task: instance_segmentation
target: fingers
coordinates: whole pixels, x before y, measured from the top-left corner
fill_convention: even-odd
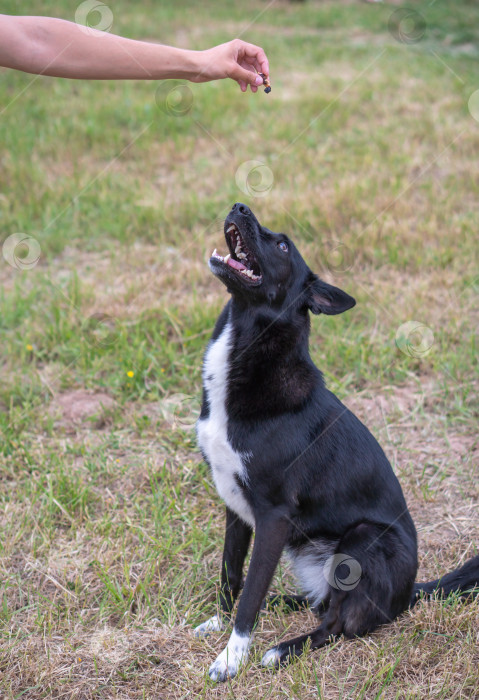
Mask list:
[[[262,84],[263,82],[262,78],[253,70],[248,66],[244,67],[241,64],[237,63],[233,68],[230,74],[230,77],[236,80],[241,84],[243,83],[245,86],[245,90],[247,85],[256,86],[256,87]]]
[[[264,50],[260,47],[243,41],[238,38],[231,41],[200,53],[203,67],[199,75],[201,79],[196,78],[196,82],[204,82],[228,77],[238,82],[242,92],[246,92],[248,84],[253,92],[257,92],[259,86],[263,85],[263,80],[257,73],[263,73],[269,76],[269,64]]]
[[[261,72],[269,76],[269,62],[263,49],[259,46],[238,40],[240,45],[238,48],[238,54],[247,59],[247,62],[254,66],[257,72]]]
[[[253,92],[257,92],[258,86],[262,85],[262,80],[257,73],[263,73],[269,76],[269,63],[264,50],[260,47],[237,39],[232,42],[235,53],[236,65],[233,72],[230,76],[238,81],[242,92],[246,92],[248,84]]]
[[[238,81],[238,83],[240,87],[242,92],[246,92],[248,87],[246,83],[243,81]],[[257,86],[251,85],[250,84],[250,88],[253,93],[257,92],[258,88]]]

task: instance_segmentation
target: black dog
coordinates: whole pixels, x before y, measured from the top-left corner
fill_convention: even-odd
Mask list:
[[[479,555],[439,581],[415,585],[417,566],[416,532],[400,486],[381,447],[364,425],[325,387],[321,373],[313,363],[308,352],[309,313],[339,314],[353,307],[356,301],[343,291],[324,282],[312,273],[289,238],[261,226],[247,205],[235,204],[225,222],[225,237],[230,253],[223,258],[215,252],[209,262],[211,270],[226,286],[232,297],[220,316],[205,356],[203,405],[197,429],[200,448],[210,466],[218,492],[226,503],[226,532],[221,577],[221,611],[228,617],[241,586],[243,564],[254,527],[255,537],[251,561],[230,641],[208,672],[215,681],[233,677],[246,660],[256,620],[282,552],[286,547],[306,597],[290,596],[290,604],[309,603],[325,616],[320,626],[312,632],[273,647],[262,659],[263,666],[275,666],[300,653],[309,639],[314,650],[342,633],[348,637],[363,635],[394,618],[416,602],[421,593],[467,592],[479,584]],[[223,622],[217,615],[196,628],[199,635],[221,627]]]

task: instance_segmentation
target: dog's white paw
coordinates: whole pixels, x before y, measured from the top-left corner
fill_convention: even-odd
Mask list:
[[[229,663],[220,655],[214,663],[210,667],[209,672],[209,676],[213,681],[220,682],[225,682],[228,678],[234,678],[238,671],[239,667],[238,663],[231,661]]]
[[[212,632],[221,631],[224,627],[224,623],[219,615],[215,615],[196,627],[194,630],[194,634],[196,637],[207,636]]]
[[[275,668],[279,666],[280,660],[280,655],[279,651],[277,647],[273,647],[264,654],[261,661],[261,665],[264,667],[271,667]]]
[[[209,670],[209,675],[212,680],[222,682],[226,681],[228,677],[233,678],[236,676],[241,666],[245,664],[248,658],[248,651],[251,640],[249,635],[240,635],[233,631],[226,647],[219,655],[216,660],[211,666]]]

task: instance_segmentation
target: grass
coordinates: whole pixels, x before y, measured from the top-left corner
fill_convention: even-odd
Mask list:
[[[273,674],[259,669],[261,654],[274,643],[315,625],[312,614],[275,611],[261,617],[251,664],[232,682],[215,688],[205,671],[225,643],[227,632],[203,641],[192,638],[191,628],[215,610],[223,525],[222,508],[190,430],[199,405],[201,356],[226,295],[206,267],[207,255],[222,242],[222,220],[234,201],[246,201],[270,228],[291,234],[313,269],[357,297],[358,307],[343,317],[313,319],[311,349],[331,388],[358,413],[380,440],[399,475],[419,531],[420,579],[433,578],[477,552],[477,203],[479,126],[468,109],[469,96],[477,89],[479,11],[474,2],[409,2],[425,21],[425,34],[417,43],[399,43],[387,27],[398,5],[342,2],[267,3],[157,3],[145,0],[139,8],[123,1],[112,4],[115,32],[199,49],[241,34],[266,48],[272,67],[273,93],[242,96],[233,84],[190,85],[180,93],[192,106],[183,116],[171,116],[172,83],[77,83],[2,71],[0,86],[0,242],[18,231],[36,239],[42,253],[37,264],[25,271],[0,263],[0,330],[2,341],[2,381],[0,387],[0,696],[7,698],[348,698],[474,698],[479,692],[477,640],[478,606],[452,599],[420,606],[367,638],[336,644]],[[247,196],[234,178],[242,162],[260,160],[269,169],[250,174],[252,192],[273,181],[265,197]],[[45,0],[28,11],[73,19],[76,8]],[[292,590],[291,576],[284,564],[273,588]],[[423,325],[419,334],[408,336],[412,320]],[[15,13],[17,4],[5,0],[1,11]]]

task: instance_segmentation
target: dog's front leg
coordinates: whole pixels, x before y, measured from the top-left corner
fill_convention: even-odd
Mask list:
[[[222,612],[229,617],[240,590],[242,579],[243,567],[251,538],[252,532],[252,528],[241,520],[237,515],[228,508],[226,508],[226,518],[225,539],[221,575],[221,581],[220,604]]]
[[[282,512],[271,511],[256,521],[255,538],[251,561],[244,588],[240,600],[234,628],[227,645],[209,669],[209,676],[216,681],[225,681],[228,677],[233,678],[237,673],[239,669],[247,660],[254,627],[256,623],[258,614],[286,542],[289,529],[289,522]]]
[[[225,538],[221,574],[220,608],[223,616],[229,617],[241,587],[243,566],[251,538],[252,528],[241,520],[233,511],[226,507],[226,515]],[[223,626],[222,616],[215,615],[195,628],[195,636],[207,635],[211,632],[221,630]]]

